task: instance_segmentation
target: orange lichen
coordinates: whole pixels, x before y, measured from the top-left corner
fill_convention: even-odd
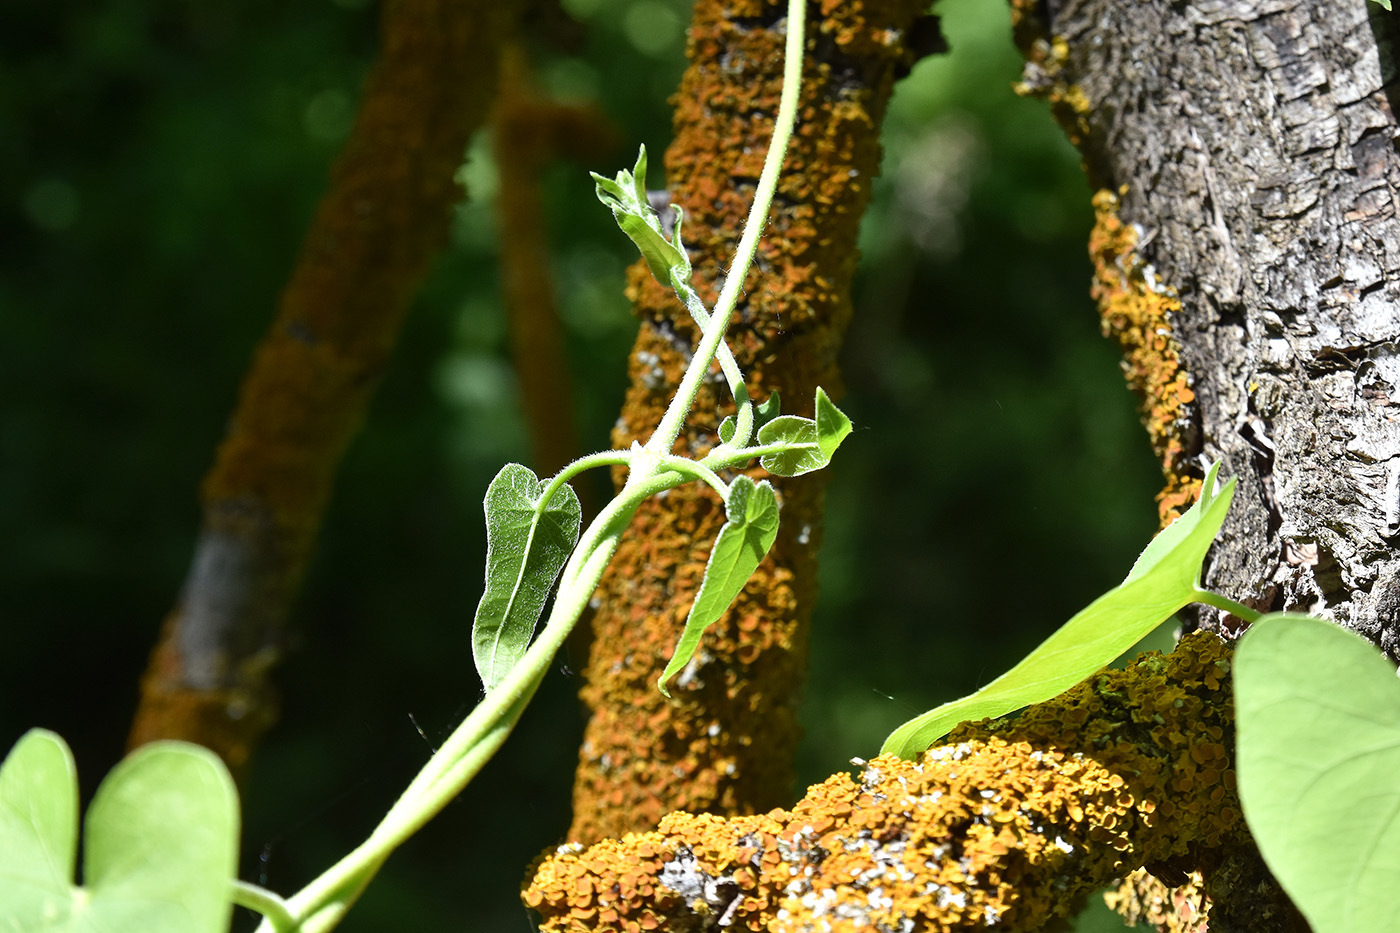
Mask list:
[[[1189,635],[1171,656],[1148,655],[1127,670],[1105,672],[1014,720],[964,725],[914,762],[886,756],[864,763],[858,780],[842,772],[811,788],[796,807],[731,818],[672,812],[652,831],[585,846],[565,846],[541,862],[523,897],[542,917],[541,931],[622,931],[647,916],[676,931],[724,928],[785,933],[859,930],[972,930],[995,924],[1008,931],[1031,931],[1072,910],[1083,895],[1142,865],[1176,865],[1206,860],[1220,847],[1237,845],[1243,831],[1231,772],[1232,708],[1221,672],[1229,669],[1229,649],[1211,634]]]
[[[1116,340],[1124,353],[1125,378],[1141,400],[1140,412],[1154,451],[1161,463],[1167,486],[1157,496],[1162,526],[1169,523],[1195,500],[1199,490],[1199,480],[1186,475],[1192,444],[1190,433],[1194,395],[1188,374],[1180,362],[1178,345],[1172,334],[1171,315],[1180,310],[1180,303],[1174,291],[1159,280],[1154,269],[1137,252],[1138,232],[1118,217],[1119,199],[1113,191],[1101,190],[1093,196],[1096,219],[1088,245],[1095,272],[1091,295],[1097,300],[1105,334]]]
[[[725,512],[715,494],[701,484],[681,488],[642,506],[595,597],[594,642],[582,697],[591,710],[575,785],[572,840],[589,841],[652,825],[673,808],[734,813],[763,810],[788,798],[798,729],[795,698],[805,662],[806,629],[814,599],[824,477],[817,474],[778,482],[784,521],[773,550],[727,614],[708,633],[694,660],[671,685],[672,701],[657,692],[656,683],[681,631]],[[810,413],[816,387],[838,394],[837,349],[849,319],[858,225],[879,163],[878,127],[897,71],[914,57],[904,39],[926,5],[920,0],[867,4],[826,0],[810,23],[799,117],[769,223],[727,337],[755,400],[780,388],[785,412]],[[696,5],[689,40],[690,65],[676,98],[676,135],[665,160],[672,201],[685,211],[683,234],[695,268],[694,285],[707,304],[717,296],[748,210],[770,137],[780,94],[785,27],[782,5],[754,0],[703,0]],[[642,439],[657,424],[690,357],[697,329],[674,296],[639,262],[630,269],[628,293],[643,323],[629,365],[630,384],[613,439],[620,448]],[[701,387],[694,416],[675,445],[678,452],[702,454],[715,442],[715,427],[732,405],[721,381]]]

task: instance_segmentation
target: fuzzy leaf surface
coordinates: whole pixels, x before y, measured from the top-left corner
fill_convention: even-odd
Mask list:
[[[237,793],[227,769],[211,751],[185,742],[156,742],[137,749],[115,767],[100,785],[85,819],[82,887],[73,884],[77,845],[77,784],[71,754],[60,738],[43,730],[32,730],[20,739],[0,769],[0,920],[0,928],[37,933],[89,933],[136,930],[146,933],[224,933],[232,923],[231,881],[236,877],[239,824]]]
[[[689,279],[690,263],[680,238],[681,216],[678,208],[673,243],[665,237],[659,218],[647,199],[645,185],[647,166],[646,148],[642,145],[633,171],[620,170],[614,180],[595,173],[590,173],[595,181],[596,194],[600,201],[611,210],[619,227],[634,243],[646,261],[654,277],[663,285],[671,286],[671,269],[679,267],[677,280],[685,283]]]
[[[755,484],[749,477],[740,475],[731,483],[726,503],[727,520],[717,536],[702,582],[674,653],[657,684],[663,694],[671,696],[665,684],[691,661],[705,630],[727,610],[768,552],[775,540],[779,522],[779,510],[774,489],[766,480]]]
[[[484,501],[487,530],[486,585],[475,615],[472,634],[474,660],[486,690],[494,689],[526,651],[554,581],[579,538],[582,511],[576,493],[564,483],[546,503],[542,501],[548,482],[539,480],[529,468],[519,464],[507,464],[490,483]]]

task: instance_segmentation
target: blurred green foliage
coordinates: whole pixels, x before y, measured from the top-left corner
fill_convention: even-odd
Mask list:
[[[196,497],[253,346],[270,319],[374,54],[375,10],[360,2],[202,4],[118,0],[13,6],[0,41],[0,513],[4,648],[0,652],[0,748],[34,724],[55,729],[73,744],[86,794],[119,757],[146,655],[183,579],[199,518]],[[923,62],[899,89],[888,120],[886,169],[864,229],[863,266],[846,356],[847,409],[858,426],[834,465],[800,774],[813,782],[874,749],[896,723],[993,678],[1087,601],[1117,583],[1154,530],[1157,472],[1088,296],[1089,194],[1076,158],[1041,104],[1012,96],[1019,65],[1002,5],[946,0],[940,5],[953,54]],[[498,289],[490,148],[479,141],[463,171],[472,197],[458,209],[452,244],[421,294],[366,427],[345,461],[281,672],[283,719],[266,740],[245,796],[243,875],[288,894],[361,839],[421,762],[434,741],[478,698],[468,628],[483,579],[482,493],[504,460],[527,460]],[[557,285],[578,393],[572,400],[588,447],[603,447],[621,400],[634,325],[620,290],[631,247],[596,201],[585,168],[611,174],[642,144],[664,151],[688,11],[681,0],[564,0],[580,27],[572,42],[535,48],[541,83],[555,96],[600,103],[626,143],[608,165],[558,165],[547,175]],[[581,727],[574,660],[563,659],[509,744],[463,798],[396,857],[341,929],[480,929],[528,929],[515,889],[528,862],[568,825],[569,783]],[[1062,513],[1070,489],[1092,508]]]

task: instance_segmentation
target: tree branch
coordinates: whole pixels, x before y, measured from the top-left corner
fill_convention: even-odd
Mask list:
[[[417,287],[446,237],[451,206],[462,196],[454,178],[470,134],[484,121],[497,77],[497,50],[510,20],[511,4],[464,4],[443,0],[386,0],[383,6],[381,55],[367,82],[361,107],[281,300],[275,321],[256,353],[226,435],[202,487],[203,522],[188,577],[151,658],[130,738],[132,746],[163,737],[193,740],[216,750],[236,774],[246,765],[255,742],[276,717],[269,675],[278,658],[284,622],[311,552],[339,460],[359,425]]]
[[[813,788],[793,809],[729,818],[673,812],[655,830],[593,845],[562,847],[539,864],[523,900],[541,913],[547,933],[624,929],[801,931],[814,929],[975,930],[1033,931],[1074,911],[1085,895],[1144,865],[1167,874],[1222,865],[1249,843],[1234,788],[1230,650],[1214,635],[1199,633],[1185,638],[1172,655],[1146,654],[1125,671],[1106,671],[1016,718],[964,725],[916,763],[887,756],[862,764],[857,780],[842,772]],[[1264,916],[1258,928],[1288,930],[1287,921]]]

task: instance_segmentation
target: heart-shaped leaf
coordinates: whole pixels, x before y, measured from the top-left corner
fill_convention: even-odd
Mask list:
[[[1317,933],[1394,929],[1400,909],[1400,755],[1400,688],[1395,669],[1368,641],[1331,623],[1297,615],[1269,615],[1254,623],[1238,645],[1233,664],[1237,728],[1238,789],[1246,820],[1268,866]]]
[[[160,742],[141,747],[116,766],[100,785],[86,816],[82,887],[75,886],[73,875],[77,849],[77,783],[71,752],[57,734],[33,729],[16,744],[0,769],[0,928],[37,933],[93,933],[97,931],[141,931],[145,933],[224,933],[232,921],[231,883],[237,870],[238,796],[226,768],[211,751],[188,743]]]
[[[1198,597],[1197,582],[1202,562],[1224,520],[1234,489],[1233,479],[1217,494],[1205,495],[1148,546],[1123,584],[1094,601],[1071,619],[1009,671],[971,695],[936,708],[903,724],[886,739],[880,753],[894,753],[908,759],[916,758],[960,722],[1004,715],[1031,704],[1051,699],[1108,664],[1178,610]],[[1183,522],[1185,534],[1171,533],[1163,547],[1157,542]],[[1213,481],[1216,467],[1212,467],[1207,479]]]
[[[506,464],[489,485],[484,502],[488,544],[487,549],[485,588],[475,616],[472,633],[474,661],[487,691],[495,688],[526,651],[553,583],[579,538],[581,508],[576,493],[565,483],[547,501],[543,501],[548,482],[540,481],[530,469],[520,464]]]
[[[727,521],[718,534],[699,590],[674,653],[658,682],[660,692],[669,697],[666,682],[688,664],[698,647],[703,632],[727,610],[769,551],[776,536],[779,519],[779,510],[774,489],[766,480],[755,484],[748,476],[740,475],[731,483],[726,501]]]
[[[829,464],[833,453],[852,429],[851,422],[829,399],[819,386],[816,392],[816,420],[791,415],[774,417],[762,425],[757,434],[759,444],[765,446],[781,444],[785,449],[762,456],[759,462],[766,471],[779,476],[796,476],[821,469]]]
[[[829,463],[829,459],[818,443],[818,433],[815,421],[795,415],[782,415],[771,420],[757,432],[758,443],[763,446],[783,444],[783,450],[760,457],[762,468],[777,476],[796,476],[821,469]]]

